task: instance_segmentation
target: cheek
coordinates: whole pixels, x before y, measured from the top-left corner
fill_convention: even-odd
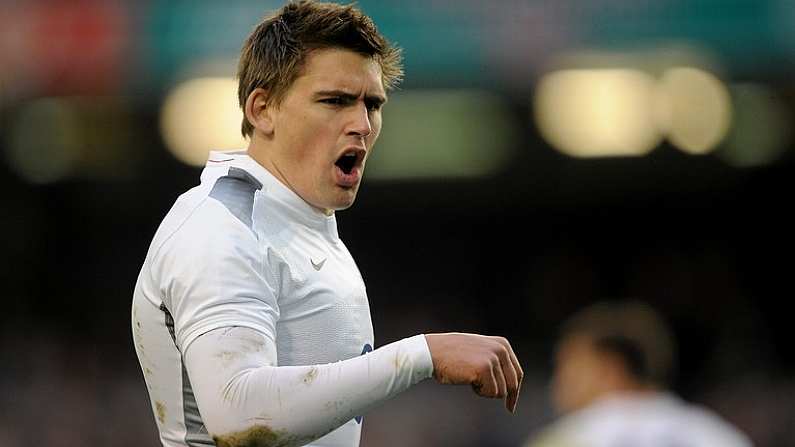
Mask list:
[[[292,152],[292,157],[295,161],[303,166],[318,164],[327,160],[329,156],[328,153],[330,142],[329,132],[327,126],[327,121],[317,119],[310,115],[299,116],[301,125],[294,127],[290,135],[287,151]]]
[[[596,367],[587,356],[576,356],[565,361],[557,368],[553,384],[553,392],[556,400],[561,407],[568,409],[579,407],[586,401],[592,393],[596,383],[600,379],[598,371]]]
[[[565,412],[569,411],[573,407],[573,403],[576,399],[574,396],[576,395],[575,391],[576,387],[572,380],[571,381],[570,373],[563,368],[559,367],[553,377],[551,393],[553,402],[558,411]]]
[[[576,367],[570,363],[566,363],[562,367],[558,368],[555,378],[555,386],[558,392],[563,395],[566,395],[574,389],[578,388],[577,381],[580,378]]]

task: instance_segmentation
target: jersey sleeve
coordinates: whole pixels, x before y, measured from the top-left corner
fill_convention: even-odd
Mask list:
[[[278,366],[275,328],[279,317],[278,297],[282,288],[280,274],[283,261],[243,223],[227,212],[220,203],[207,199],[184,222],[158,249],[150,273],[155,275],[166,310],[172,314],[174,340],[180,352],[204,426],[219,447],[235,445],[277,445],[285,447],[302,445],[320,438],[376,405],[433,374],[433,365],[425,337],[420,335],[393,343],[361,356],[333,363],[298,366]]]
[[[174,322],[174,339],[180,351],[184,353],[188,346],[200,335],[218,328],[234,326],[246,327],[258,332],[274,341],[279,313],[277,297],[278,285],[271,266],[259,246],[259,242],[253,232],[213,200],[205,200],[182,225],[161,247],[155,258],[151,271],[159,277],[156,282],[160,287],[164,305],[171,314]]]
[[[285,447],[303,445],[321,437],[378,404],[432,375],[433,365],[425,337],[418,335],[382,347],[364,355],[335,363],[303,366],[276,366],[276,353],[274,344],[261,334],[248,328],[226,328],[212,331],[201,336],[190,346],[184,356],[186,369],[191,379],[198,406],[206,427],[218,446],[235,445],[277,445]]]

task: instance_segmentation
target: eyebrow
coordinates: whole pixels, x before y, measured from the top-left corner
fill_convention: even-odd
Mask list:
[[[335,96],[340,97],[347,100],[353,101],[358,99],[358,95],[353,94],[349,92],[342,90],[323,90],[315,93],[315,97],[328,96]],[[385,104],[387,100],[385,96],[377,95],[365,95],[365,100],[367,101],[374,102],[380,105]]]

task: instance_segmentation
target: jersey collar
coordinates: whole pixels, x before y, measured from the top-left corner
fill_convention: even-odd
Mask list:
[[[336,239],[338,235],[335,214],[327,215],[309,204],[293,191],[286,186],[265,168],[248,155],[246,151],[225,152],[219,151],[211,151],[205,170],[202,174],[202,182],[206,181],[206,176],[219,177],[227,172],[229,167],[237,167],[246,171],[263,184],[262,191],[267,193],[267,197],[273,200],[285,208],[298,221],[319,231],[326,232]],[[215,175],[210,174],[209,171],[216,171]]]

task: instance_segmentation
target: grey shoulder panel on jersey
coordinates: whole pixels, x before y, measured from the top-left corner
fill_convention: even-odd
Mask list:
[[[209,196],[217,200],[221,203],[239,220],[244,223],[247,227],[252,228],[252,218],[254,197],[256,190],[262,189],[262,183],[246,171],[239,168],[232,167],[226,176],[221,177],[217,180],[212,189]]]

